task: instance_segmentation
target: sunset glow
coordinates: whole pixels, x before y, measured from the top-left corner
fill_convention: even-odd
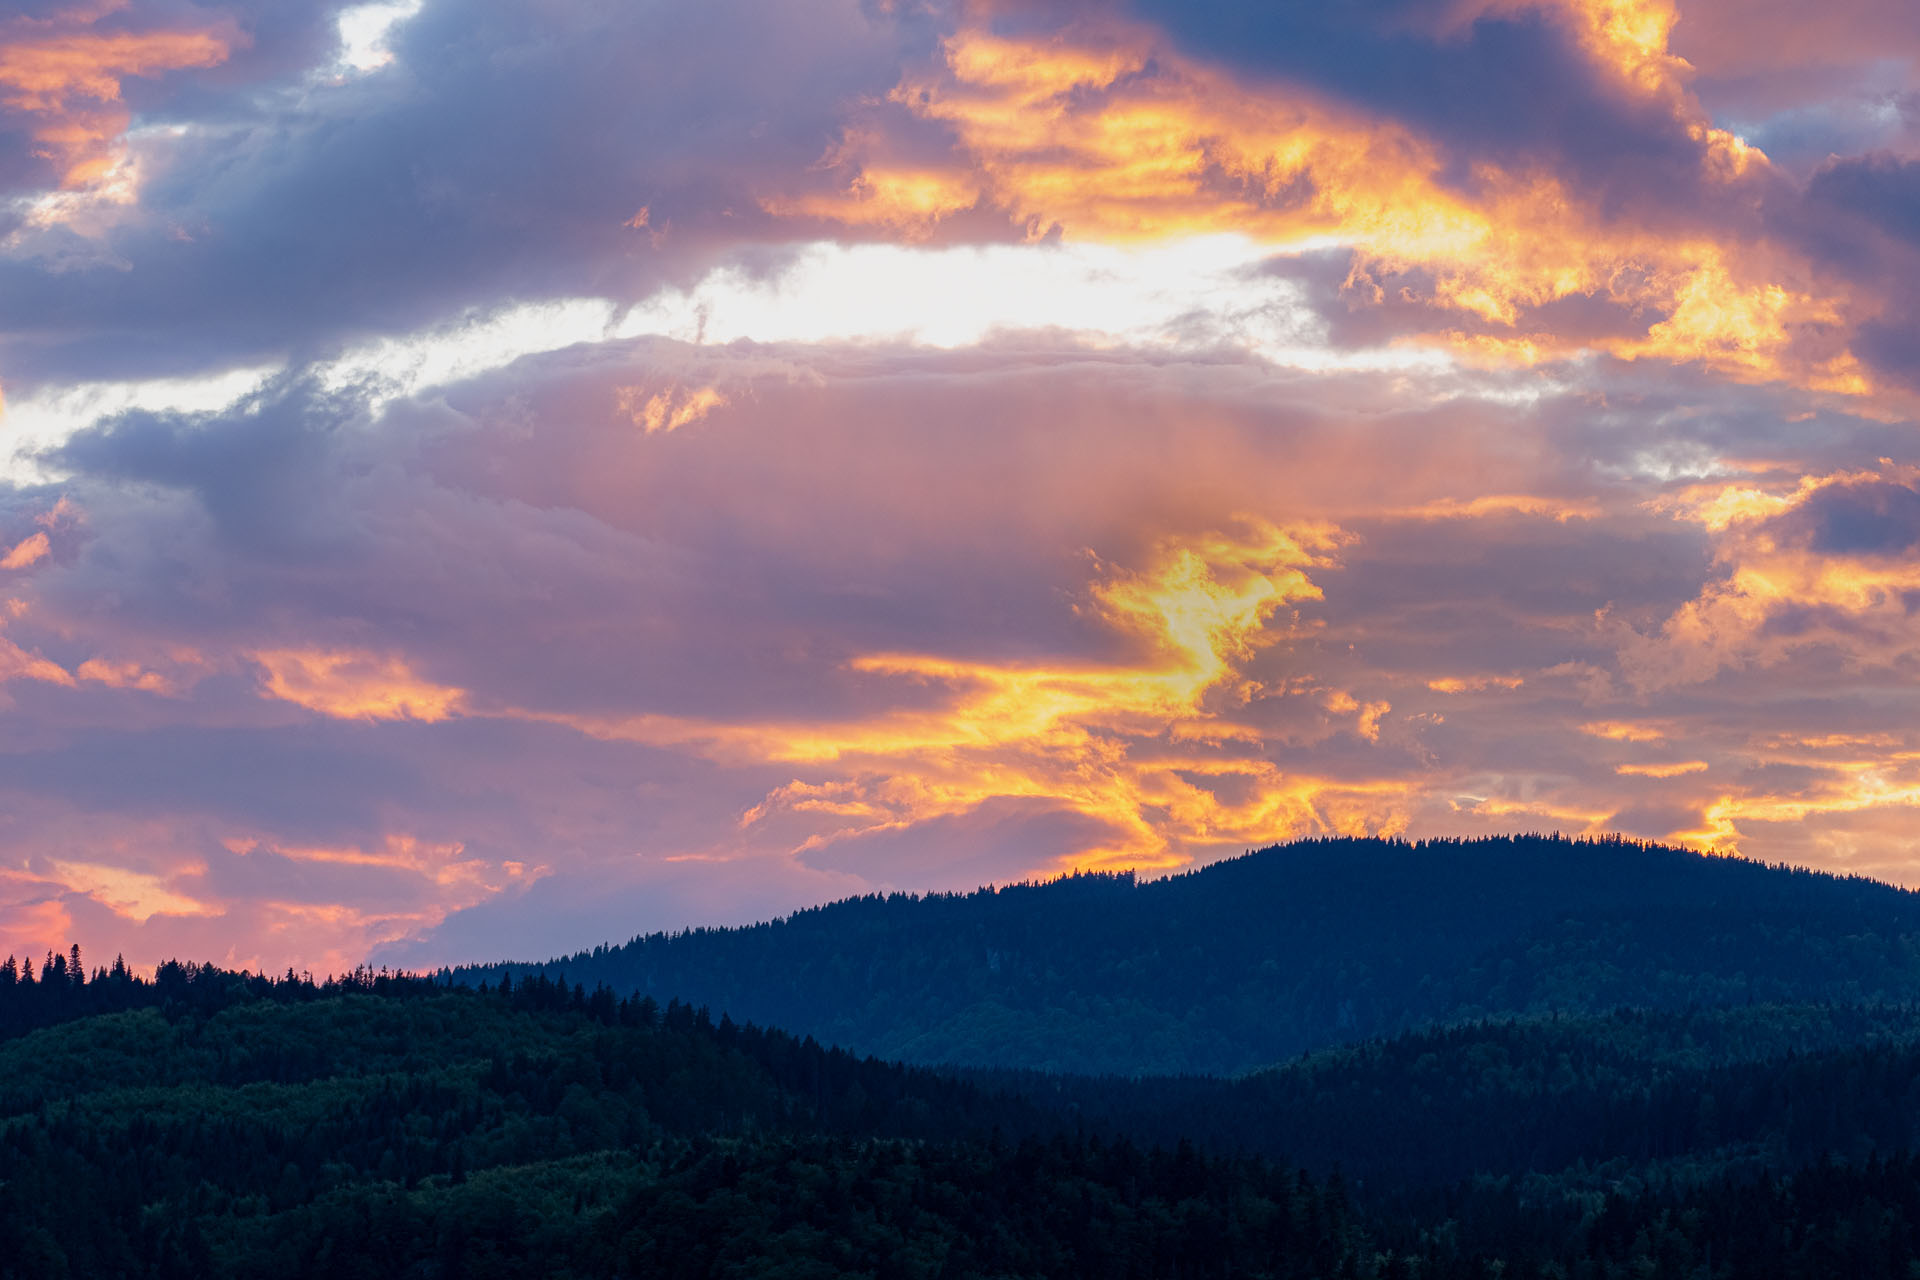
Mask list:
[[[420,2],[296,6],[108,0],[34,6],[0,22],[0,591],[0,951],[86,945],[145,965],[175,953],[276,970],[539,955],[657,928],[750,919],[855,892],[966,887],[1095,866],[1163,872],[1309,833],[1608,832],[1920,884],[1920,400],[1920,30],[1866,0],[1819,8],[1713,0],[1525,0],[1312,6],[731,0],[669,7]]]

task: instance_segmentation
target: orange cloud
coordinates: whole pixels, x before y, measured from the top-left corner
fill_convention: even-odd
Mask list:
[[[4,557],[0,557],[0,570],[16,571],[26,569],[50,554],[50,541],[47,534],[43,531],[35,533],[14,546]]]
[[[84,660],[75,673],[80,679],[105,685],[110,688],[131,689],[171,696],[178,691],[173,681],[160,672],[144,668],[139,663],[111,661],[99,658]]]
[[[239,38],[231,27],[139,32],[94,30],[95,20],[125,5],[109,5],[73,16],[43,21],[21,18],[0,28],[0,108],[28,116],[37,154],[59,166],[62,188],[74,190],[97,185],[108,178],[118,161],[116,147],[131,121],[121,93],[124,79],[181,69],[212,67],[226,60]]]
[[[1562,524],[1575,519],[1590,519],[1600,515],[1598,503],[1584,500],[1566,501],[1516,494],[1492,494],[1467,499],[1444,498],[1389,513],[1397,517],[1427,520],[1454,519],[1466,520],[1503,515],[1546,517]]]
[[[1356,730],[1360,737],[1370,742],[1379,742],[1381,720],[1391,709],[1390,704],[1384,701],[1363,702],[1347,691],[1334,691],[1326,697],[1325,704],[1328,710],[1338,714],[1354,714],[1356,718]]]
[[[458,891],[441,902],[446,909],[453,910],[481,900],[504,887],[507,881],[527,876],[529,869],[523,863],[501,864],[497,871],[494,864],[467,856],[466,846],[460,841],[436,842],[397,832],[388,834],[374,847],[297,845],[255,840],[235,840],[235,851],[245,853],[261,847],[296,861],[408,871],[430,881],[441,889]],[[546,873],[545,866],[531,869],[535,876]]]
[[[37,653],[24,650],[0,635],[0,685],[12,679],[28,678],[70,687],[75,685],[74,677],[62,667]]]
[[[202,916],[219,914],[220,908],[196,900],[169,887],[166,877],[115,866],[88,862],[52,860],[48,863],[52,879],[68,891],[91,897],[122,917],[142,923],[156,914]]]
[[[1646,632],[1604,617],[1602,623],[1618,644],[1622,671],[1638,690],[1649,691],[1709,680],[1724,670],[1775,665],[1796,652],[1827,645],[1855,667],[1882,666],[1920,653],[1908,603],[1920,592],[1920,561],[1908,554],[1890,555],[1817,549],[1782,534],[1775,524],[1817,500],[1845,495],[1861,485],[1877,483],[1906,487],[1920,483],[1920,469],[1883,464],[1878,471],[1853,471],[1806,477],[1772,490],[1737,482],[1721,488],[1694,486],[1674,500],[1651,503],[1715,534],[1715,558],[1722,571],[1657,628]],[[1805,618],[1807,624],[1783,629],[1770,624],[1789,613]]]
[[[65,946],[74,938],[74,921],[65,904],[57,900],[40,900],[24,903],[0,902],[0,935],[8,940],[0,954],[28,956],[38,965],[42,951]],[[0,886],[4,886],[4,880],[18,877],[0,877]]]
[[[1444,677],[1427,680],[1427,687],[1436,692],[1455,694],[1483,691],[1496,688],[1509,690],[1521,688],[1525,679],[1517,676],[1496,676],[1486,675],[1469,677]]]
[[[417,677],[402,659],[357,651],[307,650],[258,650],[250,655],[266,672],[264,693],[329,716],[347,719],[440,721],[463,712],[467,698],[465,690],[435,684]]]

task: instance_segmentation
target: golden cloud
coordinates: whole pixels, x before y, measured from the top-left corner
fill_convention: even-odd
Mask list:
[[[1513,690],[1523,686],[1525,678],[1517,676],[1504,676],[1483,675],[1466,677],[1444,677],[1427,680],[1427,687],[1435,692],[1457,694],[1495,689]]]
[[[1910,830],[1914,813],[1920,810],[1920,757],[1905,755],[1859,762],[1830,770],[1821,782],[1793,795],[1763,791],[1723,794],[1705,804],[1700,827],[1681,836],[1707,847],[1730,851],[1739,851],[1747,838],[1742,825],[1751,829],[1764,824],[1797,824],[1822,819],[1875,813],[1901,815],[1902,824]]]
[[[1668,734],[1663,728],[1639,723],[1609,721],[1588,722],[1581,726],[1581,731],[1590,735],[1612,740],[1636,743],[1664,742]]]
[[[1615,772],[1620,775],[1661,779],[1677,777],[1708,770],[1710,766],[1706,761],[1694,760],[1662,763],[1629,763],[1616,766]]]
[[[51,879],[67,891],[88,895],[119,915],[137,922],[144,922],[156,914],[199,916],[219,914],[220,908],[199,901],[170,888],[166,877],[121,867],[89,862],[50,860]]]
[[[1920,558],[1816,548],[1781,534],[1777,523],[1817,500],[1878,482],[1907,488],[1920,482],[1920,469],[1883,464],[1877,471],[1849,471],[1802,478],[1771,490],[1746,483],[1693,486],[1674,499],[1649,504],[1702,527],[1715,536],[1715,559],[1721,572],[1654,630],[1644,632],[1609,618],[1602,621],[1619,646],[1622,673],[1642,692],[1709,680],[1724,670],[1775,665],[1797,652],[1827,646],[1854,668],[1884,666],[1920,653],[1909,604],[1920,591]],[[1772,625],[1790,613],[1804,622],[1789,629]]]
[[[1179,866],[1193,844],[1258,841],[1295,831],[1398,831],[1407,787],[1395,781],[1346,781],[1289,773],[1257,755],[1260,737],[1225,715],[1265,692],[1243,673],[1247,659],[1296,633],[1288,609],[1321,596],[1309,571],[1330,564],[1345,536],[1331,526],[1279,526],[1246,520],[1237,531],[1165,541],[1141,571],[1102,565],[1083,609],[1127,642],[1134,658],[1118,664],[1025,665],[958,660],[925,654],[875,654],[856,659],[853,670],[935,686],[947,695],[938,708],[853,723],[759,727],[743,731],[765,759],[836,765],[853,775],[794,781],[772,793],[742,817],[748,828],[785,812],[827,820],[809,844],[961,814],[999,797],[1050,797],[1116,834],[1109,848],[1076,850],[1070,865]],[[1374,742],[1389,705],[1336,691],[1322,697],[1328,711],[1353,717],[1356,736]]]
[[[650,396],[640,387],[622,387],[617,390],[617,403],[620,411],[649,434],[672,431],[699,421],[713,411],[726,406],[729,399],[716,387],[684,388],[677,385]]]
[[[1467,184],[1446,176],[1450,161],[1435,144],[1404,124],[1368,117],[1299,87],[1248,86],[1168,48],[1151,28],[1091,18],[1062,33],[1008,35],[974,24],[945,39],[937,65],[902,78],[886,106],[853,123],[819,167],[839,179],[837,189],[771,195],[762,203],[778,215],[828,220],[913,240],[929,236],[941,220],[978,206],[1003,211],[1037,237],[1056,229],[1068,238],[1122,244],[1233,231],[1285,248],[1330,239],[1357,251],[1346,289],[1356,297],[1385,300],[1386,281],[1417,271],[1429,275],[1434,335],[1473,359],[1526,363],[1593,346],[1623,358],[1697,362],[1742,380],[1789,378],[1820,389],[1864,393],[1868,384],[1851,354],[1802,339],[1840,325],[1839,300],[1820,291],[1807,267],[1766,246],[1728,242],[1718,228],[1660,230],[1590,208],[1547,170],[1476,165]],[[1767,157],[1712,124],[1682,86],[1686,65],[1665,49],[1674,7],[1649,0],[1560,0],[1550,4],[1598,63],[1617,72],[1623,91],[1657,100],[1700,145],[1702,187],[1732,191],[1767,171]],[[1640,332],[1565,340],[1534,312],[1567,298],[1601,299],[1645,320]],[[946,125],[959,144],[953,157],[931,162],[888,133],[886,109]],[[1542,6],[1495,3],[1464,7],[1462,21],[1488,9]]]

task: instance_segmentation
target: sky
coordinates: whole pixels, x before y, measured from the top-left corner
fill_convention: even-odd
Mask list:
[[[747,921],[859,892],[956,889],[1102,867],[1165,873],[1299,835],[1608,832],[1920,886],[1920,11],[1910,0],[667,0],[5,0],[0,41],[0,951],[179,956],[268,970],[543,957],[655,929]]]

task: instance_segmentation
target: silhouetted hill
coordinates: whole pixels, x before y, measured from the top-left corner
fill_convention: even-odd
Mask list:
[[[1920,1000],[1920,897],[1884,884],[1628,842],[1528,836],[1457,841],[1310,840],[1271,848],[1162,880],[1102,874],[960,894],[870,896],[836,903],[752,927],[659,934],[545,963],[468,967],[452,976],[467,983],[532,972],[700,1003],[868,1053],[908,1061],[1100,1073],[1236,1073],[1331,1044],[1486,1016],[1813,1001]]]

